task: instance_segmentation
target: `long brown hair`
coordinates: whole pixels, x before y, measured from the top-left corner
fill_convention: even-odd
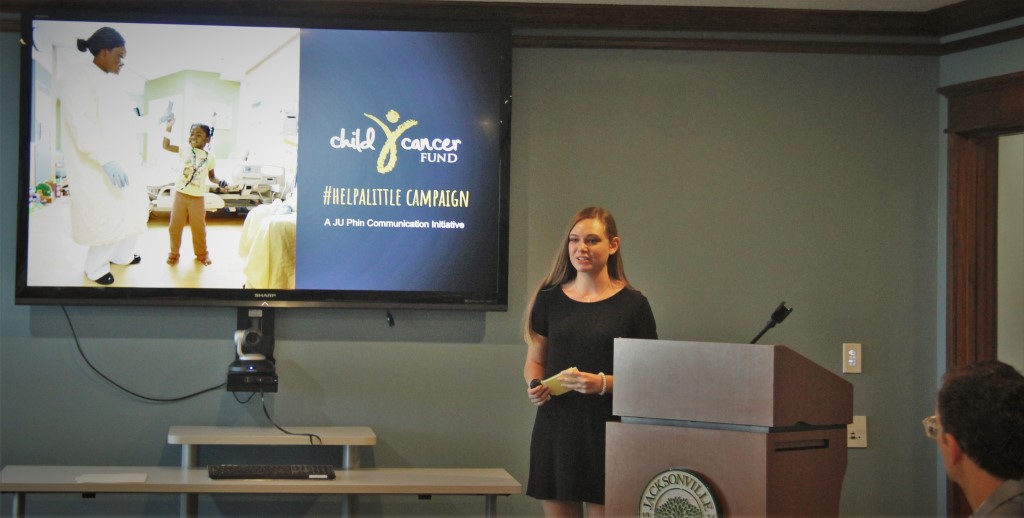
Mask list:
[[[600,207],[587,207],[578,211],[571,219],[563,235],[555,254],[550,270],[533,293],[526,307],[524,318],[523,331],[524,340],[528,343],[532,343],[534,339],[534,333],[531,326],[530,317],[538,294],[542,291],[562,285],[576,278],[578,272],[571,265],[567,244],[569,234],[580,221],[594,218],[604,224],[608,239],[619,237],[616,223],[614,217],[608,210]],[[623,282],[626,288],[632,288],[625,274],[621,243],[617,252],[608,257],[607,266],[610,278]]]

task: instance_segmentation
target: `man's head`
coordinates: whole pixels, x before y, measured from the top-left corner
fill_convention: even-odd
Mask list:
[[[962,482],[957,479],[960,456],[965,455],[979,467],[991,475],[1003,480],[1024,478],[1024,377],[1011,366],[997,361],[985,361],[958,368],[947,373],[938,395],[936,414],[939,428],[937,440],[948,472],[955,481]]]

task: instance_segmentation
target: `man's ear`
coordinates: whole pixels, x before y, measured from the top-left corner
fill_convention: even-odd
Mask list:
[[[944,444],[950,464],[955,465],[959,464],[963,459],[965,455],[963,450],[955,436],[944,432],[941,438]]]

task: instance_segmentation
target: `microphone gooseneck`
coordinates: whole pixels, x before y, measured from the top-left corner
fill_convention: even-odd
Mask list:
[[[756,343],[766,332],[780,323],[794,310],[791,308],[786,308],[785,301],[782,301],[772,313],[769,320],[764,327],[750,342],[752,344]]]

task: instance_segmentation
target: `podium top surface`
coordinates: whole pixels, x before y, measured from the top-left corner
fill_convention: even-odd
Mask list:
[[[849,382],[785,346],[777,345],[739,344],[658,340],[615,339],[615,385],[613,396],[613,412],[616,416],[779,428],[803,425],[822,426],[844,425],[852,422],[853,387]]]

